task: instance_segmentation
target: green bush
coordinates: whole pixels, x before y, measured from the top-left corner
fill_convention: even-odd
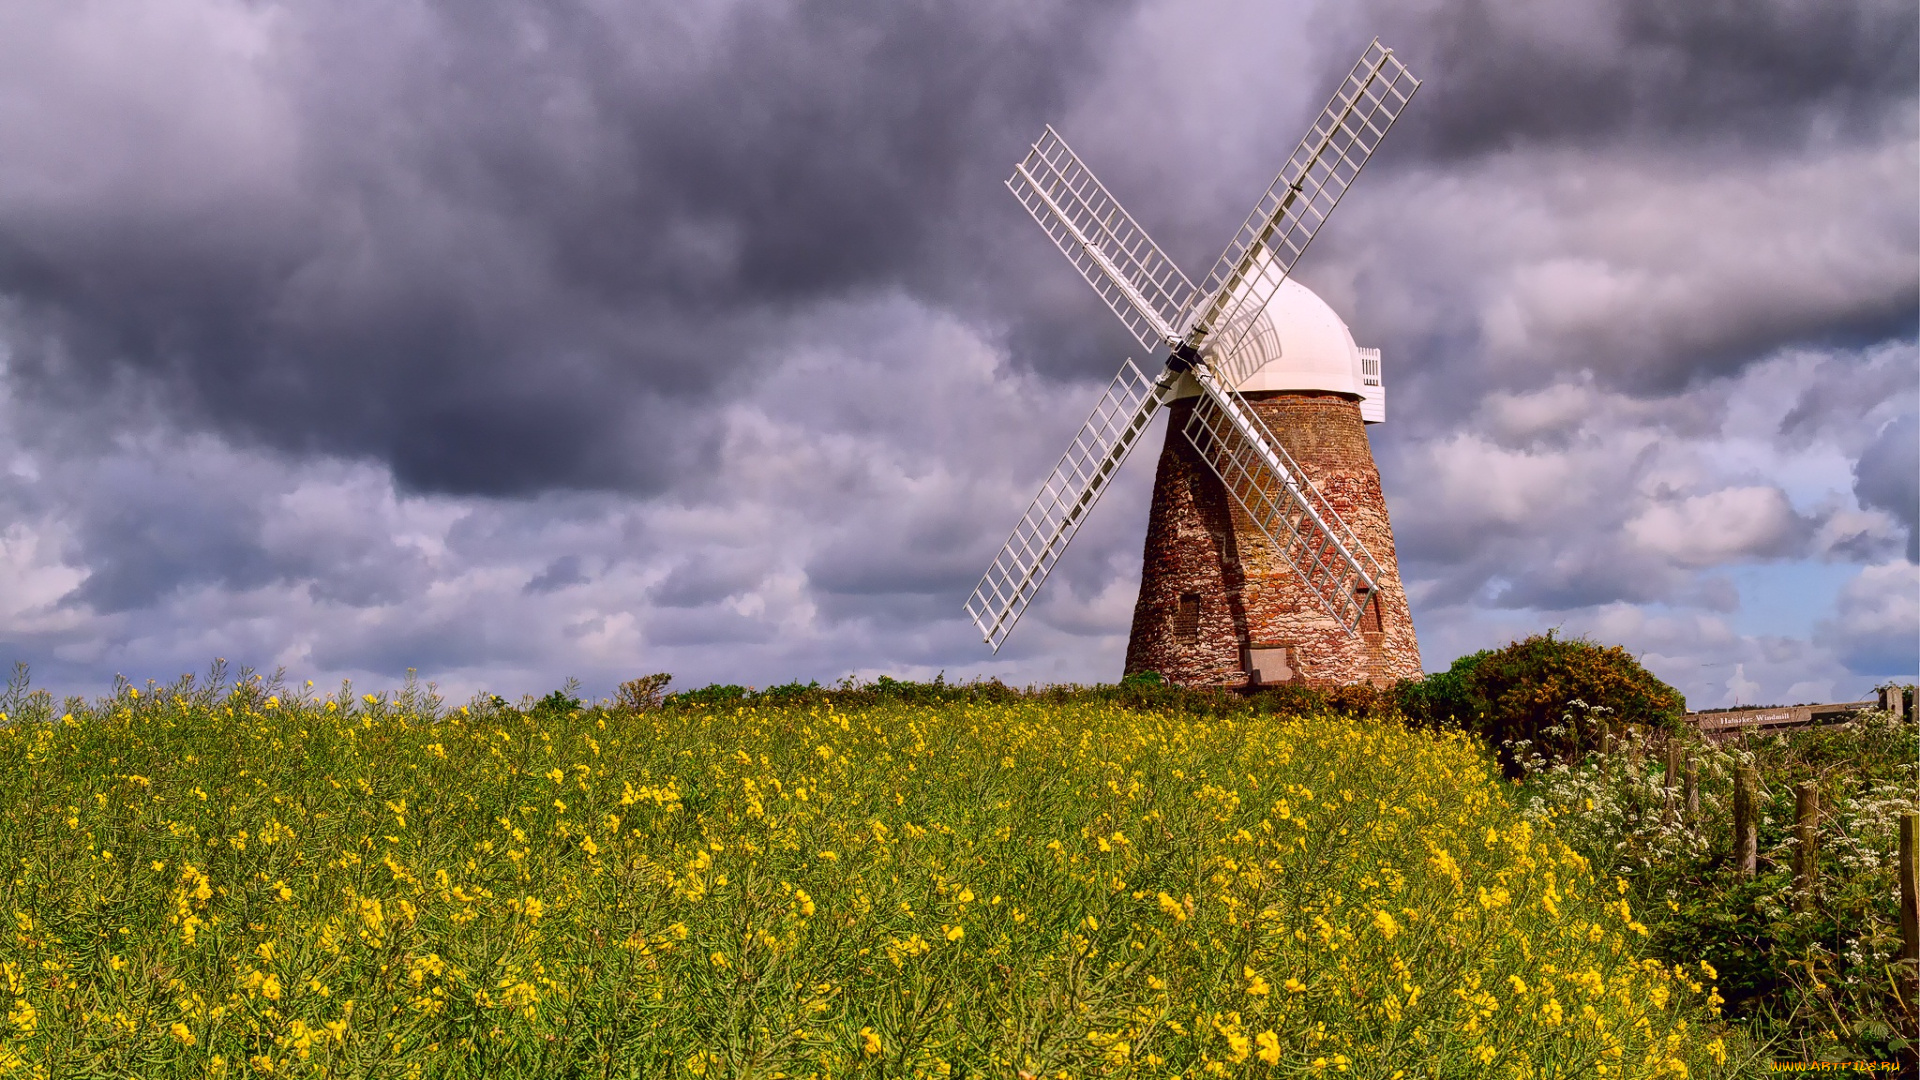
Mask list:
[[[1402,683],[1397,692],[1401,710],[1413,721],[1426,726],[1469,730],[1493,747],[1509,777],[1519,777],[1524,759],[1536,755],[1547,761],[1575,760],[1588,751],[1600,750],[1607,735],[1619,737],[1632,728],[1675,730],[1686,707],[1683,695],[1651,674],[1620,646],[1602,646],[1584,639],[1558,639],[1552,631],[1513,643],[1501,650],[1479,652],[1455,661],[1449,669],[1417,683]]]

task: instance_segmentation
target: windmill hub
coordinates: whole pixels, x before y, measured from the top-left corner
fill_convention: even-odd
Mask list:
[[[1182,684],[1376,681],[1419,673],[1419,659],[1364,424],[1385,420],[1378,350],[1359,349],[1344,322],[1319,298],[1288,275],[1417,88],[1418,80],[1377,40],[1370,45],[1199,287],[1186,277],[1049,126],[1006,183],[1145,349],[1168,350],[1163,373],[1151,380],[1127,360],[965,605],[988,643],[997,651],[1152,418],[1163,407],[1172,413],[1156,482],[1127,671],[1153,670]]]
[[[1378,351],[1359,349],[1346,323],[1319,296],[1293,278],[1283,281],[1258,315],[1240,347],[1249,372],[1236,388],[1241,395],[1271,391],[1325,391],[1345,395],[1361,403],[1362,416],[1369,423],[1384,421],[1384,387],[1381,379]],[[1198,396],[1202,391],[1196,380],[1185,379],[1174,388],[1174,399]]]

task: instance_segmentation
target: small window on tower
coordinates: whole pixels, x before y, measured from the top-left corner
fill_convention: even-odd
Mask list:
[[[1362,633],[1378,634],[1382,632],[1379,597],[1377,592],[1370,597],[1362,590],[1356,588],[1355,599],[1362,607],[1359,623],[1359,628]]]
[[[1188,641],[1197,640],[1198,634],[1200,607],[1200,596],[1194,592],[1181,595],[1174,619],[1174,632],[1177,639]]]

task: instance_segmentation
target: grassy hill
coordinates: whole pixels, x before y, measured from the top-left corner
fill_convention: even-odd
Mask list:
[[[647,711],[582,706],[560,694],[516,708],[489,698],[449,711],[424,694],[315,696],[248,680],[121,691],[96,703],[41,704],[0,730],[0,847],[10,931],[0,947],[7,1016],[0,1075],[761,1076],[1700,1076],[1724,1071],[1712,968],[1648,959],[1646,919],[1550,828],[1522,816],[1486,752],[1470,738],[1324,714],[1293,717],[1155,706],[1152,693],[1023,696],[995,690],[684,697]]]

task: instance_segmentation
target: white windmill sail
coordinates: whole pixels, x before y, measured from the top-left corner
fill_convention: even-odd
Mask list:
[[[1179,323],[1193,305],[1198,290],[1139,226],[1049,125],[1005,183],[1145,349],[1156,352],[1181,340]]]
[[[1313,487],[1258,415],[1218,385],[1210,369],[1194,373],[1203,391],[1182,431],[1239,505],[1328,611],[1350,634],[1355,632],[1382,578],[1377,562],[1320,492]]]
[[[970,597],[966,610],[996,653],[1157,410],[1170,399],[1180,373],[1190,370],[1202,394],[1183,433],[1270,542],[1347,631],[1353,634],[1381,579],[1378,564],[1322,495],[1312,487],[1265,424],[1233,394],[1253,363],[1242,348],[1246,334],[1420,83],[1376,40],[1369,47],[1214,268],[1203,290],[1198,291],[1049,126],[1006,183],[1138,341],[1150,349],[1173,346],[1167,370],[1151,381],[1127,360]]]
[[[1151,381],[1128,359],[1026,511],[967,602],[967,612],[996,652],[1158,409],[1167,400],[1175,380],[1171,372]]]
[[[1187,343],[1208,356],[1226,389],[1236,389],[1252,371],[1238,369],[1233,360],[1244,357],[1237,347],[1418,88],[1419,82],[1377,38],[1366,50],[1217,261],[1200,291],[1206,299],[1185,329]]]

